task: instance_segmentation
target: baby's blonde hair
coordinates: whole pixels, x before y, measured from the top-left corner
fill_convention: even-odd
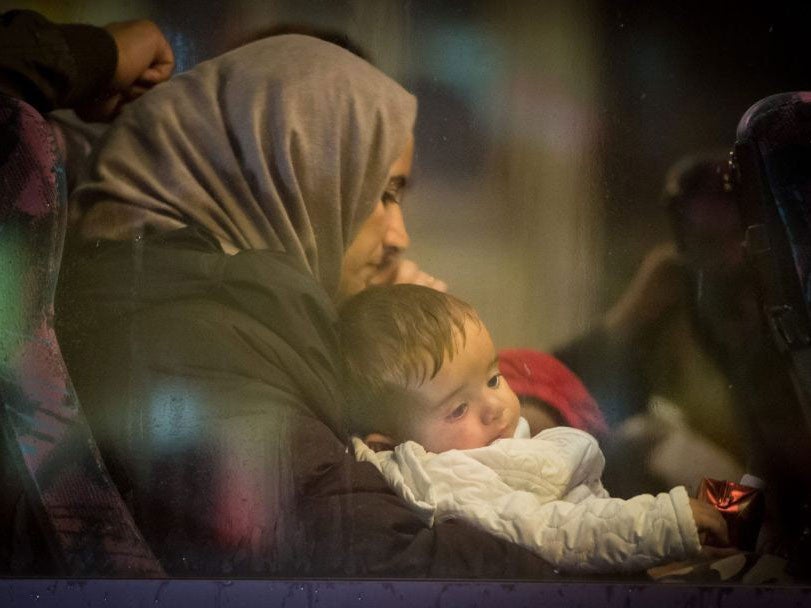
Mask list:
[[[465,324],[468,319],[480,325],[479,317],[471,306],[455,297],[426,287],[405,284],[399,285],[370,287],[348,300],[341,306],[338,327],[344,367],[344,383],[347,401],[347,417],[351,432],[360,435],[376,432],[397,436],[404,420],[403,399],[409,389],[415,388],[437,375],[446,358],[451,361],[465,340]]]

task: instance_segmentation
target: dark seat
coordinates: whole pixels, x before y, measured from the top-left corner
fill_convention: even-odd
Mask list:
[[[753,105],[740,120],[733,158],[742,222],[745,231],[744,246],[757,288],[763,323],[761,344],[750,344],[747,353],[737,359],[743,362],[737,380],[747,395],[748,419],[752,423],[754,443],[759,453],[760,467],[766,475],[779,504],[779,517],[792,550],[794,573],[811,580],[811,93],[785,93],[766,98]]]
[[[111,481],[83,415],[60,352],[53,326],[53,297],[60,265],[67,218],[65,175],[49,124],[33,108],[18,100],[0,95],[0,416],[3,432],[2,460],[7,474],[15,475],[24,489],[25,499],[49,547],[60,574],[74,576],[163,577],[162,568],[143,539],[123,499]]]

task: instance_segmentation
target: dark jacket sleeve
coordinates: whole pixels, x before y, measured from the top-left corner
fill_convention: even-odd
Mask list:
[[[552,579],[556,576],[550,564],[518,545],[499,539],[461,520],[444,521],[429,528],[412,509],[390,489],[379,471],[372,464],[356,462],[350,450],[316,424],[304,431],[309,440],[302,441],[298,457],[324,474],[299,508],[303,526],[314,541],[298,571],[314,576],[338,576],[440,578]]]
[[[554,354],[581,379],[598,403],[609,425],[614,426],[629,417],[645,410],[650,392],[650,387],[645,370],[643,350],[629,339],[610,334],[603,326],[598,326],[555,350]]]
[[[91,100],[106,90],[115,72],[118,57],[114,38],[102,28],[80,24],[54,24],[34,11],[16,10],[0,14],[0,93],[24,100],[42,113],[61,108],[72,108]]]

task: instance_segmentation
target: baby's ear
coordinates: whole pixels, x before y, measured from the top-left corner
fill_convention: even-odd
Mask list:
[[[396,443],[388,436],[378,433],[370,433],[364,437],[364,442],[375,452],[389,451],[394,449]]]

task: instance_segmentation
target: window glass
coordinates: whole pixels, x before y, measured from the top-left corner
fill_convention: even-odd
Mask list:
[[[519,396],[530,424],[575,426],[597,435],[606,467],[597,455],[590,479],[574,484],[603,499],[599,477],[612,496],[625,498],[683,487],[680,511],[707,523],[686,498],[711,492],[702,478],[775,484],[769,505],[776,541],[758,546],[779,561],[773,582],[809,581],[810,545],[799,533],[809,530],[811,495],[803,465],[808,421],[804,358],[785,355],[786,315],[765,317],[757,278],[743,246],[753,215],[741,212],[740,198],[761,178],[778,182],[789,243],[807,242],[807,141],[798,157],[770,159],[762,176],[751,148],[736,151],[736,164],[728,165],[741,115],[767,95],[811,88],[804,31],[808,11],[765,3],[738,9],[693,2],[542,2],[351,0],[111,2],[86,3],[18,2],[59,22],[106,23],[144,17],[156,21],[174,49],[177,74],[277,30],[339,33],[418,99],[412,168],[396,197],[386,195],[378,212],[408,227],[406,256],[432,281],[440,281],[477,311],[496,349],[522,348],[554,354],[556,363],[542,362],[543,374],[565,367],[540,390],[528,387]],[[91,411],[87,419],[112,478],[145,536],[178,548],[163,564],[178,576],[292,576],[296,575],[465,578],[460,570],[402,556],[424,554],[418,531],[435,524],[430,508],[403,520],[389,508],[396,499],[377,473],[361,468],[329,478],[349,457],[333,351],[334,304],[316,285],[265,299],[238,282],[207,302],[194,279],[169,299],[139,282],[137,303],[125,289],[110,310],[109,331],[93,355],[101,367],[125,352],[114,374],[127,389],[78,392],[79,401],[123,400],[114,413]],[[216,235],[194,233],[151,249],[135,240],[123,271],[137,273],[168,250],[207,252],[220,247]],[[345,523],[364,509],[404,534],[406,549],[355,537]],[[348,553],[371,550],[344,568],[339,557],[309,571],[306,537],[312,530],[335,545],[346,539]],[[160,506],[190,498],[176,488],[199,487],[200,508],[223,515],[212,529],[195,530],[179,509]],[[33,554],[45,550],[50,532],[37,531],[29,555],[7,557],[9,575],[55,574]],[[305,234],[299,257],[329,230],[293,212],[277,234]],[[489,538],[477,551],[469,542],[450,560],[480,565],[492,540],[494,560],[503,560],[504,542]],[[294,525],[270,516],[273,530],[247,525],[256,509],[282,510],[299,504]],[[158,317],[176,342],[159,347],[133,337]],[[470,573],[485,578],[527,578],[531,565],[524,564]],[[22,298],[15,265],[0,277],[0,297]],[[141,382],[153,382],[148,403],[135,413],[125,395]],[[246,320],[220,327],[216,308],[237,301]],[[81,349],[85,326],[63,317],[69,336],[62,350]],[[95,367],[72,368],[67,364],[77,389],[96,385]],[[188,194],[184,184],[176,189],[129,193],[139,202]],[[807,300],[808,248],[791,252]],[[280,144],[270,135],[262,154],[298,153],[298,138]],[[0,246],[20,248],[18,235],[0,217]],[[172,281],[184,257],[168,255],[160,280]],[[280,573],[271,566],[287,543],[298,551]],[[7,506],[5,530],[18,535],[27,525]],[[510,386],[536,382],[522,358]],[[283,404],[285,415],[270,420],[261,409],[268,398]],[[141,313],[158,300],[167,306],[186,301],[178,313]],[[278,257],[271,272],[285,280],[299,270]],[[265,186],[251,165],[243,191],[254,193]],[[318,273],[335,265],[344,242],[318,261]],[[99,253],[92,260],[111,282],[118,271]],[[282,171],[273,177],[289,197],[299,185]],[[259,281],[270,267],[256,264],[239,271]],[[245,166],[252,150],[235,145],[235,166]],[[217,200],[218,180],[200,179],[201,189]],[[280,321],[288,297],[295,299],[295,319]],[[488,390],[509,390],[488,367]],[[357,220],[340,208],[324,225]],[[441,535],[452,553],[458,530],[449,526]],[[640,567],[644,582],[673,574]],[[568,572],[565,560],[543,572],[541,578]],[[224,253],[252,248],[250,233]],[[450,411],[473,412],[477,401],[472,397]],[[759,517],[761,496],[740,509]],[[211,220],[214,231],[234,220],[226,213]],[[264,315],[280,324],[266,341]],[[193,223],[178,213],[169,223],[175,229]],[[388,497],[368,504],[356,496],[364,492]],[[66,263],[65,276],[81,276],[81,265]],[[336,198],[361,185],[342,180]],[[129,314],[142,315],[134,325],[115,325]],[[747,544],[753,532],[735,532],[734,541]],[[267,248],[292,248],[282,235]],[[265,477],[261,463],[286,472]],[[233,131],[255,127],[248,115]],[[239,347],[219,349],[223,335]],[[77,251],[69,231],[67,253]],[[306,489],[319,499],[300,501]]]

